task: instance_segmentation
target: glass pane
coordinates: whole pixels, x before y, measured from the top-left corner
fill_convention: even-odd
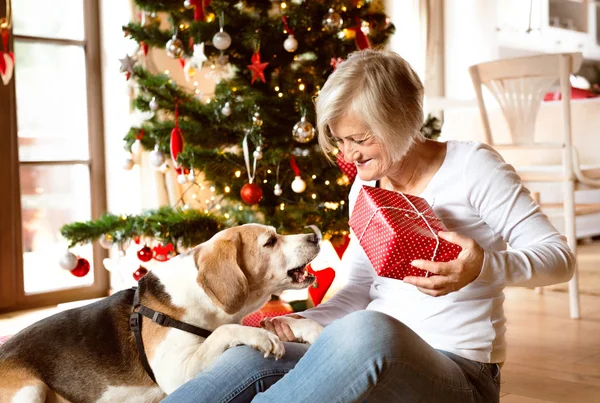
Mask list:
[[[87,165],[61,165],[21,166],[20,170],[24,269],[24,286],[26,294],[37,293],[93,284],[93,271],[81,278],[76,277],[59,266],[59,259],[65,252],[68,245],[59,232],[60,227],[69,222],[91,220],[91,211],[89,169]],[[92,265],[92,245],[88,244],[80,247],[72,248],[71,252],[88,260]]]
[[[21,35],[65,39],[84,40],[83,0],[54,0],[50,1],[38,0],[12,0],[13,14],[14,35]]]
[[[16,58],[15,71],[19,144],[19,157],[20,161],[89,159],[88,140],[85,56],[83,47],[15,41],[15,52]]]

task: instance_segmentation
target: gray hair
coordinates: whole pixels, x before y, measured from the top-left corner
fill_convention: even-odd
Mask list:
[[[402,57],[392,51],[366,49],[351,53],[327,79],[316,100],[317,125],[319,145],[328,157],[336,147],[329,129],[337,120],[348,114],[353,114],[362,120],[372,134],[382,145],[388,160],[393,163],[402,159],[415,142],[423,141],[424,139],[420,132],[423,122],[423,105],[424,88],[418,76]]]

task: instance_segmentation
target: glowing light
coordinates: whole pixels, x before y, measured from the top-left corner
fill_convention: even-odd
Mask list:
[[[279,86],[275,86],[274,89],[275,91],[279,91],[280,87]]]
[[[328,180],[326,180],[325,183],[325,185],[330,185],[330,181]]]
[[[281,3],[281,8],[284,9],[287,7],[287,4],[284,2]]]
[[[312,175],[312,178],[313,180],[317,178],[317,176],[316,175]]]
[[[218,204],[214,207],[218,210],[222,209],[221,208],[221,206],[222,205]]]
[[[235,174],[235,175],[238,179],[241,175],[241,171],[236,171]]]
[[[231,216],[227,213],[224,214],[225,218],[229,218]]]
[[[165,75],[169,75],[170,73],[170,71],[169,70],[165,70],[164,73]]]
[[[341,205],[345,205],[345,201],[343,200],[341,200],[340,203]]]
[[[213,186],[211,186],[210,189],[211,192],[215,192],[215,187]]]
[[[285,205],[286,204],[282,203],[280,205],[280,210],[285,210]]]
[[[299,86],[299,90],[303,91],[305,89],[305,85],[304,84],[300,84]]]
[[[279,92],[281,93],[278,93],[278,97],[281,97],[279,98],[283,97],[283,93]]]
[[[317,198],[317,195],[316,194],[312,194],[311,196],[313,200]]]
[[[197,195],[195,194],[193,194],[192,197],[192,199],[195,199],[193,200],[197,199]]]
[[[200,85],[199,84],[198,81],[194,81],[193,85],[196,86]]]
[[[264,179],[263,182],[264,183],[266,184],[267,183],[267,179]]]
[[[229,193],[231,189],[230,188],[229,186],[226,186],[224,189],[225,192],[228,193]]]
[[[216,200],[215,199],[215,196],[211,196],[210,199],[212,201]]]
[[[267,171],[268,174],[271,174],[272,172],[269,168]]]
[[[243,206],[239,206],[239,210],[242,211],[243,210]]]

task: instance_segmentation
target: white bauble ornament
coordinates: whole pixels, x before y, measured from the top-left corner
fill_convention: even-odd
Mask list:
[[[282,194],[282,189],[280,185],[281,184],[275,184],[274,189],[274,194],[277,196],[281,196]]]
[[[142,140],[136,139],[134,143],[132,144],[131,148],[131,152],[134,156],[138,156],[142,152],[143,148],[141,141]]]
[[[113,238],[112,236],[108,234],[105,234],[101,236],[98,241],[100,246],[106,249],[110,249],[112,245]]]
[[[300,121],[294,125],[292,133],[294,140],[300,143],[307,143],[311,141],[315,136],[316,132],[313,125],[305,118],[307,117],[302,117]]]
[[[183,185],[187,183],[187,176],[184,174],[179,174],[177,178],[177,180],[179,184]]]
[[[232,41],[231,37],[228,33],[221,30],[220,32],[216,33],[213,37],[212,41],[214,46],[218,49],[221,50],[225,50],[230,46]]]
[[[166,49],[165,47],[166,52],[169,57],[177,59],[181,58],[184,54],[185,52],[183,44],[183,42],[174,35],[166,44]]]
[[[224,116],[228,116],[227,117],[231,115],[232,111],[231,107],[229,102],[226,102],[221,110],[221,112]]]
[[[187,177],[188,181],[193,183],[193,181],[194,183],[196,178],[195,175],[194,170],[191,170]]]
[[[131,156],[126,156],[122,164],[122,168],[126,170],[130,170],[133,168],[134,164],[134,162]]]
[[[158,109],[159,107],[158,102],[154,96],[151,101],[149,103],[149,108],[153,111],[159,110]]]
[[[184,7],[189,9],[193,7],[193,6],[190,0],[184,0],[184,4],[183,2]]]
[[[298,47],[298,42],[293,35],[290,34],[286,40],[285,40],[283,45],[285,50],[291,53],[296,51]]]
[[[78,258],[76,255],[67,250],[60,258],[59,261],[59,266],[64,269],[69,271],[73,269],[77,266]]]
[[[156,145],[153,151],[150,152],[149,159],[150,164],[154,167],[157,168],[161,167],[165,161],[165,155],[159,149],[158,145]]]
[[[292,190],[296,193],[301,193],[305,191],[306,187],[306,183],[300,176],[296,176],[291,185]]]
[[[255,151],[253,153],[254,158],[257,160],[261,159],[263,156],[263,152],[262,154],[261,147],[259,146],[257,146]]]

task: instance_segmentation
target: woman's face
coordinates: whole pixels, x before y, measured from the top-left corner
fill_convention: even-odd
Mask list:
[[[386,158],[380,143],[368,130],[366,126],[357,117],[352,114],[348,114],[341,118],[333,124],[330,125],[330,130],[334,140],[347,162],[355,164],[357,168],[360,179],[364,181],[378,180],[385,176],[387,171],[390,169],[390,165]]]

